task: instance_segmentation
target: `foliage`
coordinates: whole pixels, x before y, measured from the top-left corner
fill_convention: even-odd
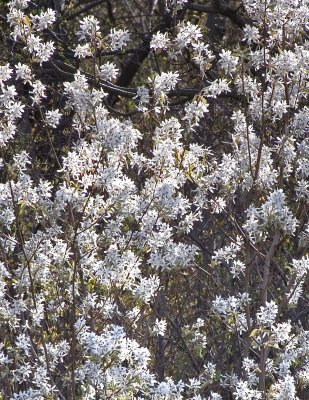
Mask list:
[[[1,4],[0,131],[0,397],[7,400],[38,399],[195,400],[252,399],[297,400],[308,398],[309,389],[308,208],[309,195],[308,80],[308,0],[247,0],[226,2],[214,0],[207,5],[184,0],[164,1],[49,1],[12,0]]]

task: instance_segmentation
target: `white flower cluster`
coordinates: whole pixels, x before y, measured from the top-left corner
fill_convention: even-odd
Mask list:
[[[154,83],[154,90],[157,95],[161,94],[165,94],[169,91],[175,88],[177,83],[179,79],[179,74],[176,72],[165,72],[167,73],[162,72],[162,73],[155,76]]]
[[[248,321],[245,314],[244,310],[246,305],[250,303],[250,296],[246,293],[241,293],[238,297],[230,296],[226,299],[219,295],[213,300],[212,304],[212,308],[214,313],[219,315],[224,320],[230,323],[232,328],[233,329],[241,334],[248,330]]]
[[[265,306],[261,306],[260,310],[258,311],[257,316],[258,323],[262,325],[273,325],[275,321],[278,311],[278,307],[274,301],[270,301],[265,304]]]
[[[115,64],[113,63],[108,62],[100,66],[100,74],[102,78],[102,79],[111,81],[115,79],[116,79],[117,75],[119,71]]]
[[[21,117],[23,113],[25,107],[17,98],[17,93],[14,85],[7,84],[6,82],[11,78],[13,71],[8,64],[0,67],[0,115],[1,119],[0,132],[0,146],[2,147],[6,145],[8,141],[12,139],[16,132],[17,128],[16,123]]]
[[[83,399],[221,400],[227,396],[240,400],[297,400],[309,384],[309,336],[306,319],[309,227],[307,217],[309,193],[309,157],[307,89],[309,51],[305,36],[309,14],[307,0],[243,0],[244,10],[227,13],[227,25],[245,13],[246,21],[238,48],[227,49],[204,42],[202,29],[185,18],[186,0],[165,1],[164,19],[174,21],[171,29],[149,33],[150,56],[158,63],[164,60],[164,68],[153,69],[147,82],[144,73],[137,77],[138,88],[121,88],[112,82],[123,72],[110,54],[121,56],[131,37],[129,30],[113,28],[104,38],[99,19],[89,14],[79,21],[75,59],[88,58],[74,74],[59,70],[70,78],[56,85],[47,80],[45,66],[58,68],[52,59],[59,42],[46,41],[47,35],[57,35],[51,30],[57,15],[52,9],[41,10],[28,0],[12,0],[7,3],[7,19],[14,45],[8,58],[0,67],[0,365],[0,386],[8,400],[26,400],[76,398],[78,392]],[[134,112],[117,111],[109,101],[110,94],[121,93],[136,101]],[[20,46],[23,53],[14,66],[14,46]],[[52,97],[57,91],[62,100],[57,103]],[[188,91],[181,86],[192,77]],[[202,6],[189,2],[188,7]],[[184,370],[176,365],[180,359]]]
[[[282,189],[277,189],[271,193],[266,201],[259,208],[251,207],[247,213],[248,219],[244,226],[252,238],[256,240],[261,240],[266,230],[270,227],[275,230],[280,229],[285,232],[293,235],[297,225],[297,221],[290,210],[285,204],[285,196]]]
[[[170,44],[170,40],[168,36],[167,32],[163,34],[160,32],[156,32],[158,33],[154,34],[151,40],[150,47],[151,48],[155,50],[160,49],[166,50],[169,46]]]
[[[57,109],[55,110],[47,111],[45,118],[46,119],[46,123],[50,126],[54,128],[56,128],[58,125],[61,117],[61,113]]]
[[[210,63],[215,57],[208,45],[202,39],[203,35],[199,26],[187,21],[186,23],[180,22],[177,26],[177,34],[173,37],[167,33],[156,32],[152,37],[150,45],[150,48],[156,50],[165,50],[173,58],[182,53],[185,48],[193,50],[192,59],[199,65],[202,75],[203,75],[205,69],[209,68]]]
[[[223,49],[221,53],[220,54],[220,63],[226,74],[229,75],[233,72],[235,72],[237,65],[239,61],[239,57],[235,56],[232,55],[231,51]]]
[[[111,49],[114,50],[122,50],[127,44],[130,39],[130,35],[129,31],[121,29],[112,29],[110,34],[109,36]]]
[[[54,23],[56,18],[55,11],[50,9],[41,12],[37,15],[27,15],[24,11],[28,6],[28,1],[21,2],[12,0],[8,3],[9,10],[7,19],[13,29],[11,34],[14,39],[18,39],[24,43],[28,52],[33,55],[35,61],[39,62],[41,64],[49,60],[55,50],[54,42],[50,41],[43,43],[40,34]]]
[[[115,28],[111,29],[110,34],[103,39],[98,19],[93,16],[85,16],[80,22],[80,30],[76,34],[78,37],[78,41],[84,42],[76,46],[75,51],[75,57],[80,58],[84,58],[93,55],[95,55],[95,51],[108,45],[112,51],[118,51],[123,49],[127,44],[130,39],[130,35],[129,31],[122,29],[117,29]],[[110,67],[113,64],[107,63],[105,69]]]

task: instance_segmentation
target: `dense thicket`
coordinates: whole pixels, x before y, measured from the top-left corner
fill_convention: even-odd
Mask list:
[[[307,400],[309,393],[308,203],[309,199],[308,70],[308,0],[196,0],[13,0],[0,2],[0,384],[0,399],[133,400],[224,400]]]

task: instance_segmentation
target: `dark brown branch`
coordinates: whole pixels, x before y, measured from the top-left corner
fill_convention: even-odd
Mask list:
[[[120,86],[104,80],[100,80],[99,84],[102,89],[106,91],[109,95],[106,101],[109,106],[111,111],[114,111],[115,102],[111,104],[110,99],[112,98],[121,97],[133,99],[137,94],[137,88],[126,87]],[[185,98],[189,100],[200,93],[201,93],[202,88],[179,88],[179,87],[175,89],[168,92],[167,95],[170,98]],[[71,65],[59,60],[51,62],[49,66],[51,66],[60,76],[60,74],[66,77],[70,76],[73,80],[74,75],[78,69]],[[226,93],[222,93],[217,97],[222,98],[233,98],[237,100],[241,100],[241,96],[234,91]],[[85,75],[90,83],[94,83],[93,76],[89,74],[85,74]],[[153,95],[153,91],[151,89],[148,94]],[[175,104],[169,104],[172,106],[177,105],[177,101]],[[135,114],[135,110],[133,113]]]
[[[67,21],[70,20],[74,19],[74,18],[79,16],[84,13],[91,10],[93,8],[101,4],[102,4],[102,0],[98,0],[93,2],[92,2],[81,9],[76,11],[70,15],[65,18]]]
[[[190,3],[186,5],[186,8],[193,11],[196,11],[204,13],[217,13],[217,9],[216,11],[213,7],[206,5],[191,3]]]
[[[226,16],[228,18],[235,24],[242,29],[243,29],[248,22],[239,14],[238,10],[236,10],[227,5],[224,0],[212,0],[213,5],[220,15]]]
[[[222,0],[212,0],[212,6],[207,5],[203,5],[192,3],[187,4],[186,7],[187,9],[204,13],[214,14],[215,13],[224,16],[228,18],[235,24],[240,28],[243,29],[248,22],[238,13],[238,10],[233,9]]]
[[[133,79],[138,70],[140,66],[147,57],[150,51],[150,43],[146,41],[142,47],[141,47],[139,52],[135,53],[128,61],[125,65],[121,74],[116,82],[117,86],[125,87],[129,85]],[[109,103],[113,106],[117,101],[117,96],[110,96]]]

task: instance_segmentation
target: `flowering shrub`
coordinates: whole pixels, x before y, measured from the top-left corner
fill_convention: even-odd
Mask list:
[[[201,400],[250,399],[302,400],[309,394],[308,205],[309,198],[308,79],[308,29],[309,5],[307,0],[248,0],[226,2],[215,0],[209,6],[189,1],[99,2],[53,1],[54,10],[45,1],[13,0],[1,5],[3,37],[0,76],[0,399],[14,400],[33,399]]]

